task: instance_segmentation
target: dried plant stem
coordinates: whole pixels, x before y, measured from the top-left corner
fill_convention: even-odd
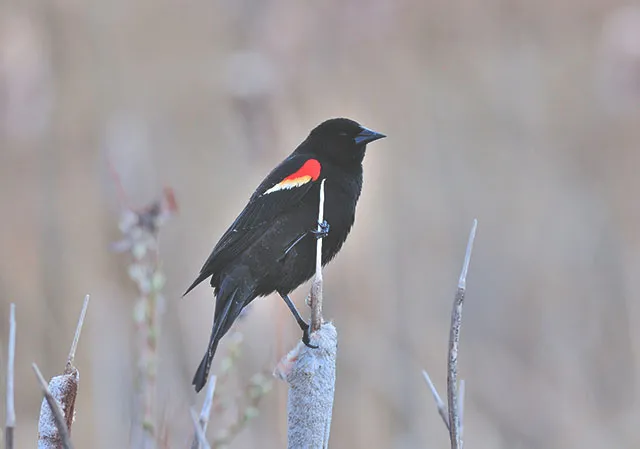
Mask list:
[[[198,428],[200,428],[203,435],[205,435],[210,417],[216,385],[217,379],[215,375],[211,375],[209,379],[205,399],[198,420],[197,420],[194,439],[191,446],[191,449],[203,449],[208,446],[202,446],[201,439],[198,432]]]
[[[322,238],[317,239],[316,256],[316,267],[315,276],[311,288],[310,294],[311,320],[310,326],[312,332],[318,331],[322,324],[322,306],[323,294],[322,289],[323,285],[322,266]],[[324,189],[325,179],[323,179],[320,185],[318,223],[322,223],[324,220],[324,206],[325,194]],[[320,231],[320,225],[318,225],[318,231]]]
[[[14,401],[14,375],[15,353],[16,324],[15,315],[15,304],[11,302],[10,309],[9,332],[7,371],[6,408],[5,443],[5,449],[13,449],[14,435],[14,431],[16,423],[16,419]]]
[[[274,373],[275,376],[287,382],[289,387],[287,407],[288,417],[288,449],[324,449],[328,447],[335,387],[337,344],[337,331],[331,322],[324,324],[321,329],[312,335],[312,342],[318,345],[317,349],[310,348],[299,342],[293,350],[279,362]]]
[[[135,318],[138,331],[138,337],[140,357],[138,381],[142,416],[141,430],[142,448],[149,449],[156,447],[156,423],[155,419],[157,367],[157,339],[159,335],[159,321],[156,294],[144,295],[138,300],[136,317]]]
[[[477,220],[474,220],[467,246],[452,310],[449,342],[448,355],[447,384],[447,406],[445,406],[427,372],[423,370],[423,375],[433,395],[439,413],[449,432],[452,449],[462,449],[464,402],[465,384],[463,379],[458,387],[457,374],[458,370],[457,366],[460,332],[462,320],[462,308],[464,301],[466,289],[466,280],[477,228]]]
[[[449,428],[451,444],[452,449],[461,449],[463,444],[460,432],[461,425],[460,420],[457,378],[457,364],[461,322],[462,324],[462,311],[466,290],[466,280],[477,227],[477,220],[474,220],[472,228],[470,233],[463,264],[454,301],[454,305],[452,311],[449,344],[447,390],[450,428]]]
[[[462,444],[464,433],[464,409],[465,387],[465,380],[461,379],[459,383],[458,398],[458,403],[459,425],[459,434],[462,446]]]
[[[123,211],[119,225],[124,238],[111,246],[118,252],[129,251],[132,257],[128,270],[130,278],[135,282],[138,289],[138,298],[135,303],[133,317],[136,328],[136,344],[138,360],[137,381],[137,409],[136,413],[137,423],[133,430],[134,446],[143,449],[154,449],[157,445],[156,404],[158,357],[157,353],[164,299],[162,292],[165,280],[164,276],[159,266],[159,230],[169,217],[178,209],[171,189],[166,189],[163,198],[138,211],[127,209]]]
[[[438,412],[442,419],[448,431],[450,429],[449,422],[449,418],[447,408],[437,391],[427,372],[428,371],[423,370],[423,376],[429,387],[435,401]]]
[[[52,378],[48,386],[34,362],[33,368],[44,391],[46,403],[43,401],[40,412],[38,444],[38,449],[55,449],[71,447],[70,438],[71,428],[75,415],[75,402],[77,395],[79,379],[79,373],[74,364],[75,354],[82,329],[90,297],[86,295],[84,301],[67,361],[63,374]]]
[[[65,417],[58,402],[51,392],[37,365],[33,362],[32,366],[45,398],[50,413],[44,412],[44,403],[41,409],[39,428],[39,436],[38,447],[39,449],[60,447],[64,449],[72,449],[72,444],[70,438],[69,431],[65,421]],[[58,433],[53,432],[53,429],[49,429],[52,420]]]
[[[194,425],[195,435],[199,449],[211,449],[206,439],[205,432],[200,423],[197,414],[191,407],[189,410]]]
[[[335,387],[337,344],[337,332],[332,323],[322,324],[322,239],[318,239],[316,253],[316,273],[310,293],[312,341],[318,345],[317,349],[309,348],[301,342],[285,357],[280,361],[274,373],[275,376],[287,382],[289,386],[287,407],[288,415],[288,448],[323,449],[328,447]],[[320,196],[318,220],[320,224],[324,219],[324,179],[320,187]]]
[[[90,299],[90,295],[86,295],[84,301],[80,316],[77,325],[75,334],[72,343],[67,361],[67,369],[70,369],[73,365],[75,359],[75,355],[77,348],[78,343],[81,333],[89,302]]]

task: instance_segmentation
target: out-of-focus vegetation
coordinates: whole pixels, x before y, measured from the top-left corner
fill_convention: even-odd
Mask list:
[[[108,249],[119,236],[118,221],[122,203],[112,172],[118,172],[132,208],[147,205],[167,185],[174,188],[181,211],[161,230],[160,250],[166,305],[159,344],[158,415],[175,429],[167,436],[174,447],[183,447],[192,423],[187,408],[196,400],[189,383],[208,340],[213,311],[212,292],[206,285],[181,298],[211,249],[263,176],[324,118],[347,115],[390,136],[370,149],[365,162],[365,184],[354,231],[339,257],[325,271],[325,317],[334,319],[340,335],[337,389],[331,436],[332,447],[392,448],[445,447],[448,439],[420,374],[424,366],[443,390],[450,305],[470,221],[477,216],[481,223],[469,277],[461,351],[461,374],[466,380],[465,441],[475,448],[631,447],[640,440],[638,380],[640,312],[634,280],[640,275],[640,176],[640,11],[620,1],[394,2],[199,1],[8,1],[0,7],[0,315],[7,317],[11,300],[19,308],[16,365],[17,447],[34,447],[40,396],[29,366],[35,359],[47,377],[57,372],[73,335],[79,299],[88,291],[93,297],[76,363],[82,375],[72,436],[76,447],[125,448],[129,439],[136,364],[132,315],[137,292],[121,256]],[[225,389],[241,393],[253,374],[271,368],[299,337],[299,331],[279,297],[258,300],[238,326],[243,335],[243,353]],[[284,447],[286,386],[279,382],[259,406],[260,414],[233,441],[231,447]],[[209,435],[233,418],[214,410]],[[308,290],[305,286],[293,295],[300,306]],[[1,319],[0,336],[7,336],[6,319]],[[224,343],[213,372],[225,358]]]

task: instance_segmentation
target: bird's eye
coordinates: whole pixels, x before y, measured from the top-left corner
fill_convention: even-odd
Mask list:
[[[343,131],[339,133],[339,135],[344,137],[348,136],[348,133],[345,131]]]

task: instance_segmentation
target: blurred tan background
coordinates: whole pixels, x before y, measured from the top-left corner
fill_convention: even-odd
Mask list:
[[[363,2],[270,0],[152,1],[5,0],[0,6],[0,330],[4,371],[9,302],[17,302],[17,448],[34,447],[40,398],[29,363],[37,361],[47,377],[62,371],[84,293],[93,294],[77,360],[81,381],[73,437],[77,448],[128,447],[135,362],[132,314],[137,289],[127,275],[127,255],[109,252],[109,244],[117,239],[120,204],[110,165],[116,170],[133,206],[143,206],[158,197],[163,186],[173,186],[181,211],[161,231],[161,260],[168,279],[160,350],[159,417],[168,423],[171,447],[185,447],[191,429],[187,406],[200,403],[189,385],[208,338],[213,310],[212,291],[205,284],[185,299],[180,298],[216,242],[263,176],[325,118],[345,115],[390,136],[369,148],[365,164],[365,184],[354,231],[342,252],[325,272],[326,316],[335,320],[340,338],[337,387],[331,441],[334,448],[447,448],[448,438],[420,372],[426,367],[443,393],[450,308],[472,218],[478,217],[479,227],[468,283],[460,358],[461,376],[467,380],[465,440],[473,448],[631,448],[640,445],[639,338],[640,312],[636,282],[640,272],[640,176],[640,7],[614,1]],[[239,385],[257,371],[270,368],[301,336],[281,300],[275,297],[259,300],[238,327],[245,337],[236,377]],[[284,448],[286,386],[279,382],[259,406],[261,413],[233,442],[229,448]],[[306,285],[293,294],[300,306],[307,292]],[[214,413],[210,436],[223,425]]]

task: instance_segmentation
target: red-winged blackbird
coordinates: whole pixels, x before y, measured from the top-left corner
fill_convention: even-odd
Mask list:
[[[275,168],[257,188],[244,209],[221,238],[204,264],[197,278],[187,290],[185,295],[201,282],[210,277],[216,298],[214,321],[208,348],[199,366],[192,382],[198,393],[206,383],[211,363],[219,341],[227,332],[244,307],[257,297],[279,292],[303,331],[303,341],[310,347],[308,327],[287,295],[314,274],[315,266],[316,238],[323,237],[322,265],[328,263],[339,251],[354,223],[356,204],[361,193],[363,170],[362,164],[367,144],[385,136],[364,127],[349,119],[338,118],[328,120],[316,127],[294,152]],[[318,226],[319,189],[321,180],[325,178],[325,221]]]

